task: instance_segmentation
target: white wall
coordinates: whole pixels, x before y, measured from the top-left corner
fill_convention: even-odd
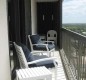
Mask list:
[[[31,0],[31,22],[32,30],[32,34],[37,34],[37,5],[36,7],[37,3],[36,5],[36,0]]]
[[[8,32],[7,19],[7,2],[6,4],[7,0],[0,0],[0,80],[11,80],[10,77],[10,68],[9,59],[9,55],[8,42]]]

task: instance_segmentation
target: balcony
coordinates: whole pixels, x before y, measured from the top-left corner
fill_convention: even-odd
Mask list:
[[[60,51],[61,56],[62,60],[65,70],[65,71],[67,75],[68,80],[86,80],[86,37],[75,32],[62,28],[62,49]]]
[[[58,51],[57,49],[54,56],[57,57],[58,64],[58,68],[57,72],[58,70],[57,79],[60,80],[67,80],[66,78],[68,78],[68,80],[82,80],[86,80],[86,37],[75,32],[68,30],[64,28],[61,29],[62,33],[61,31],[62,35],[62,48]],[[52,69],[49,70],[53,73],[54,73],[54,70]],[[54,76],[53,74],[52,80],[54,80]],[[13,66],[13,63],[12,64]]]
[[[57,74],[56,78],[57,76],[57,80],[67,80],[66,76],[62,62],[61,57],[59,53],[59,50],[57,50],[54,52],[54,56],[58,58],[56,60],[58,63]],[[15,63],[16,64],[18,63],[14,60],[16,59],[13,59],[13,51],[9,52],[11,53],[10,57],[11,55],[11,71],[12,73],[15,67]],[[52,76],[52,80],[55,80],[55,68],[49,68],[50,72],[51,70]],[[14,72],[11,77],[12,77],[12,80],[16,80],[17,79],[13,76],[15,76],[15,72]],[[47,55],[46,52],[45,55]],[[17,66],[18,68],[18,65]]]

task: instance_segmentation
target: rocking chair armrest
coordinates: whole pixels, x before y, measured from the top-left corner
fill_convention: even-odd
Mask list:
[[[36,45],[43,45],[48,46],[48,44],[33,44],[33,46]]]
[[[41,41],[45,43],[50,43],[54,44],[54,41]]]
[[[30,53],[34,54],[37,53],[41,53],[45,51],[33,51]]]
[[[33,46],[37,46],[35,45],[39,46],[37,45],[42,46],[40,45],[45,46],[46,50],[50,50],[48,48],[48,44],[33,44]]]
[[[33,61],[29,62],[28,61],[28,65],[34,64],[40,62],[44,61],[53,60],[53,62],[56,58],[57,57],[53,57],[51,58],[45,58]]]

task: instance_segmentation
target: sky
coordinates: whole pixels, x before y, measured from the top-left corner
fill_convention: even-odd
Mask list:
[[[86,0],[63,0],[63,4],[62,13],[62,22],[65,23],[86,23]]]

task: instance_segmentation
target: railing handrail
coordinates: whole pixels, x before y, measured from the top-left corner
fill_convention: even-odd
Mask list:
[[[61,28],[63,29],[61,30],[65,32],[69,34],[67,35],[70,35],[74,37],[79,40],[83,40],[81,41],[86,42],[86,36],[85,36],[81,34],[70,30],[65,28]]]

